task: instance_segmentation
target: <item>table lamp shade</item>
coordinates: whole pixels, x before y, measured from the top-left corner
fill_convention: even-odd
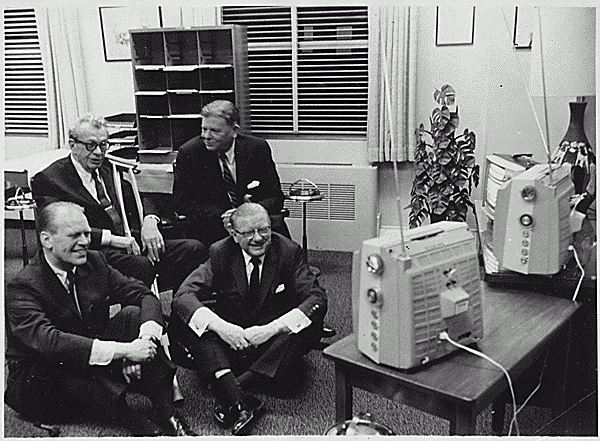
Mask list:
[[[534,19],[534,31],[530,77],[530,95],[535,96],[595,96],[596,38],[596,8],[582,7],[540,7],[539,11],[541,19],[541,31],[538,15]],[[542,80],[542,68],[545,81],[545,86]]]

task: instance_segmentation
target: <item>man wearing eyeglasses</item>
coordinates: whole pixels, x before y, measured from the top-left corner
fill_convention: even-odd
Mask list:
[[[301,384],[302,356],[320,339],[323,320],[327,310],[327,295],[304,260],[301,246],[271,230],[270,218],[265,208],[256,203],[246,202],[234,210],[230,217],[232,235],[213,244],[209,250],[209,259],[191,274],[183,283],[173,299],[169,333],[171,341],[180,343],[192,356],[198,373],[207,379],[215,396],[214,418],[221,424],[231,429],[233,435],[247,434],[251,424],[261,412],[263,404],[257,397],[247,392],[252,389],[279,395],[292,392]],[[209,309],[203,301],[216,291],[214,305]]]
[[[174,293],[188,274],[207,258],[207,251],[203,244],[196,240],[165,240],[158,227],[159,220],[157,208],[149,197],[143,197],[144,223],[140,225],[135,211],[129,212],[127,217],[134,237],[128,237],[124,234],[123,221],[114,185],[112,166],[105,159],[106,152],[109,148],[108,133],[104,119],[88,114],[79,118],[69,132],[70,155],[56,161],[34,176],[31,181],[32,193],[39,209],[55,201],[73,202],[84,207],[85,214],[91,227],[91,249],[99,249],[104,253],[109,264],[125,275],[139,279],[148,286],[152,284],[157,273],[161,275],[161,285],[173,288]],[[129,211],[135,207],[131,185],[123,181],[123,196]]]

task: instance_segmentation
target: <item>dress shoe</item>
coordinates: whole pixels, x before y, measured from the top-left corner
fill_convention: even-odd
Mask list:
[[[336,331],[328,326],[325,325],[322,327],[321,338],[329,338],[334,337],[337,333]]]
[[[230,428],[233,422],[231,417],[232,415],[231,408],[222,402],[216,401],[214,407],[213,411],[213,415],[216,421],[220,424],[226,428]]]
[[[180,415],[174,415],[163,421],[164,431],[164,435],[169,436],[198,436],[198,434],[191,430],[185,421]]]
[[[235,420],[232,427],[232,435],[244,435],[248,434],[252,422],[256,421],[263,407],[263,403],[261,400],[254,396],[247,394],[230,410],[233,415],[232,420],[235,415]]]

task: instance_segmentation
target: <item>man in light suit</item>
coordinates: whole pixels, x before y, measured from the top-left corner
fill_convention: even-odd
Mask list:
[[[70,155],[56,161],[34,176],[31,183],[32,193],[39,209],[54,201],[70,201],[84,207],[85,214],[91,227],[91,248],[103,251],[109,264],[124,274],[142,280],[148,287],[152,284],[156,275],[161,275],[160,284],[165,287],[170,287],[175,292],[187,275],[208,257],[206,246],[196,240],[188,239],[165,240],[158,227],[158,211],[150,198],[143,198],[143,225],[139,225],[139,217],[136,213],[131,184],[123,182],[124,200],[132,202],[126,205],[130,211],[127,217],[132,227],[133,237],[125,237],[123,227],[123,220],[119,213],[117,196],[114,185],[112,167],[104,157],[109,147],[108,132],[105,120],[89,114],[81,117],[69,132]]]
[[[288,390],[298,383],[301,358],[320,338],[323,319],[327,310],[326,293],[303,259],[303,252],[298,244],[271,230],[269,216],[264,207],[255,203],[244,203],[231,214],[231,236],[217,242],[209,248],[209,259],[186,279],[174,297],[169,331],[171,342],[178,341],[191,352],[199,375],[207,378],[215,394],[214,416],[219,422],[231,428],[234,435],[246,433],[262,408],[262,401],[243,390],[248,387],[268,388],[273,391]],[[209,309],[203,302],[213,292],[217,293],[213,310]]]
[[[128,427],[134,435],[145,436],[169,435],[174,436],[195,435],[175,411],[172,401],[172,383],[175,367],[166,357],[159,342],[164,328],[160,301],[141,281],[127,277],[108,265],[102,253],[88,250],[91,230],[81,206],[68,202],[55,202],[40,210],[37,220],[41,249],[35,259],[18,273],[7,285],[5,304],[6,316],[8,373],[5,403],[26,418],[46,422],[72,415],[73,411],[86,407],[94,416],[103,416],[110,421]],[[129,390],[145,393],[151,400],[155,416],[152,421],[127,405],[124,394]],[[121,311],[109,318],[109,306],[120,303]]]
[[[234,104],[225,100],[216,100],[204,106],[201,112],[202,120],[201,135],[191,139],[179,148],[174,170],[174,181],[173,190],[175,211],[184,214],[191,220],[191,226],[188,236],[199,239],[208,246],[218,240],[228,236],[227,228],[231,211],[243,202],[245,194],[250,194],[252,201],[261,204],[268,212],[271,217],[273,230],[289,238],[290,234],[281,214],[284,197],[270,147],[266,140],[250,136],[246,136],[239,133],[240,112]]]

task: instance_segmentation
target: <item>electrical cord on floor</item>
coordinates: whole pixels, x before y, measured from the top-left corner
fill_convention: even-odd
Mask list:
[[[511,395],[513,407],[513,416],[512,416],[509,428],[508,436],[511,436],[512,432],[513,424],[516,430],[517,436],[520,436],[520,433],[517,420],[517,411],[516,400],[512,383],[512,381],[508,372],[504,367],[494,360],[488,356],[478,351],[467,346],[465,346],[451,339],[447,333],[448,332],[441,332],[438,337],[442,340],[445,340],[455,346],[473,354],[481,357],[500,368],[505,375],[507,379]]]
[[[544,361],[537,386],[536,387],[530,394],[520,407],[516,410],[516,415],[526,406],[529,401],[533,396],[540,388],[542,383],[542,378],[546,367],[546,363],[550,349],[548,349],[545,356]]]
[[[580,287],[585,275],[585,272],[584,268],[581,263],[577,252],[574,246],[570,245],[569,244],[568,249],[568,250],[572,251],[576,260],[577,264],[581,271],[581,275],[573,296],[572,299],[573,302],[576,301],[577,296],[579,292]]]

